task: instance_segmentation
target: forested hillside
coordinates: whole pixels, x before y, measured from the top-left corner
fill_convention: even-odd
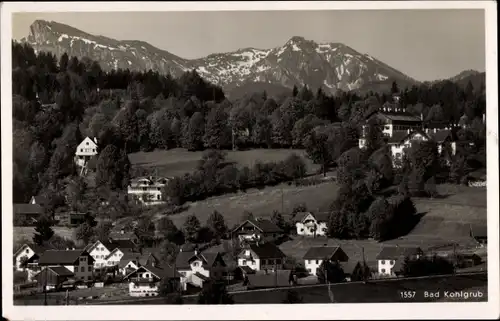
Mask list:
[[[96,137],[99,144],[99,156],[92,165],[101,173],[96,183],[112,190],[121,190],[128,184],[130,164],[127,153],[182,147],[191,150],[232,148],[232,130],[235,134],[235,145],[239,148],[266,147],[294,147],[307,149],[312,157],[325,156],[317,151],[321,140],[328,144],[328,157],[333,162],[345,152],[357,145],[359,126],[366,112],[393,103],[391,92],[370,92],[362,96],[347,92],[339,92],[332,97],[319,90],[315,93],[305,87],[272,97],[265,92],[247,93],[243,98],[231,101],[226,98],[222,89],[206,81],[195,71],[186,72],[178,78],[149,71],[135,72],[120,69],[104,72],[97,62],[63,55],[59,61],[52,54],[34,51],[30,46],[12,42],[13,76],[14,202],[25,202],[33,195],[77,188],[73,158],[76,146],[86,136]],[[423,114],[426,123],[457,123],[463,114],[467,115],[471,127],[464,134],[468,140],[475,140],[477,149],[465,151],[451,166],[461,166],[462,174],[485,164],[485,128],[481,117],[486,112],[484,80],[479,86],[457,84],[450,81],[443,81],[431,85],[427,84],[399,89],[393,84],[392,92],[400,91],[401,97],[400,106],[417,115]],[[53,197],[53,206],[62,199]]]

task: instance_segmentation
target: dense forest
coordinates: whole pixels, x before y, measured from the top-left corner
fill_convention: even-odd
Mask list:
[[[104,72],[98,63],[85,58],[69,57],[65,54],[58,59],[50,53],[34,51],[29,45],[12,42],[13,86],[14,202],[25,202],[33,195],[43,192],[78,188],[76,170],[73,159],[76,146],[85,136],[96,137],[99,144],[99,157],[92,163],[98,174],[96,184],[112,190],[122,190],[128,184],[130,164],[126,154],[141,151],[151,151],[157,149],[185,148],[191,150],[239,148],[304,148],[314,160],[327,166],[342,164],[357,157],[353,148],[357,146],[361,123],[367,112],[394,104],[391,94],[398,92],[401,97],[399,104],[409,112],[423,116],[426,124],[457,124],[462,115],[466,115],[471,128],[462,131],[460,136],[465,147],[471,140],[475,142],[474,149],[463,148],[449,165],[457,182],[472,169],[485,166],[485,148],[486,134],[482,118],[486,110],[484,81],[478,86],[468,82],[465,86],[447,81],[398,89],[395,82],[390,92],[382,93],[371,92],[363,96],[341,91],[332,96],[324,93],[321,89],[312,90],[306,86],[297,87],[278,97],[270,97],[264,92],[249,93],[244,97],[234,101],[227,100],[221,88],[204,80],[196,71],[188,71],[178,78],[150,71],[136,72],[121,69]],[[376,128],[372,136],[369,156],[376,159],[384,159]],[[427,168],[429,161],[422,165]]]

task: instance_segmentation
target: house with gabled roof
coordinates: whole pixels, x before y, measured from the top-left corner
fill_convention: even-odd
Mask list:
[[[81,167],[81,173],[85,172],[87,164],[90,160],[98,154],[98,147],[96,138],[92,139],[90,137],[86,137],[77,147],[75,153],[75,162],[77,166]]]
[[[204,282],[208,281],[210,279],[222,279],[227,271],[226,264],[221,253],[217,252],[199,252],[196,250],[192,252],[179,252],[176,258],[175,267],[181,275],[181,283],[185,289],[188,283],[197,287],[202,287]]]
[[[28,279],[31,279],[34,275],[40,271],[40,267],[38,265],[38,261],[41,255],[46,251],[56,249],[49,244],[47,245],[23,244],[14,254],[14,269],[18,271],[28,271]]]
[[[80,280],[86,282],[94,280],[93,258],[85,249],[81,249],[79,250],[48,250],[43,253],[38,261],[38,265],[41,267],[64,267],[73,273],[76,280]]]
[[[304,265],[307,271],[312,275],[316,275],[317,270],[325,260],[332,262],[347,262],[349,259],[348,255],[338,246],[317,246],[309,248],[309,249],[304,256]]]
[[[14,224],[18,226],[33,226],[36,222],[44,213],[43,207],[38,204],[13,203],[13,208]]]
[[[105,267],[118,265],[121,259],[126,252],[133,252],[137,245],[129,240],[107,240],[99,241],[99,240],[89,245],[86,249],[94,259],[94,268],[97,269],[105,268]]]
[[[137,269],[141,266],[150,265],[160,265],[160,260],[157,255],[151,252],[144,252],[140,253],[134,252],[126,252],[121,258],[118,264],[118,269],[120,274],[124,276],[133,271]]]
[[[395,276],[399,275],[401,272],[405,258],[414,259],[420,258],[424,254],[420,247],[406,246],[385,246],[381,251],[376,258],[378,262],[378,274],[382,275]]]
[[[69,282],[67,281],[75,281],[74,278],[75,274],[67,268],[63,266],[46,266],[38,273],[34,276],[34,280],[36,280],[39,285],[45,286],[47,290],[60,288],[64,284]]]
[[[257,271],[264,270],[268,270],[272,271],[279,270],[283,269],[286,259],[286,255],[274,244],[269,242],[265,243],[256,242],[256,243],[247,245],[238,255],[238,266],[247,266],[252,269]]]
[[[140,177],[131,179],[130,183],[127,189],[128,195],[135,197],[138,201],[145,205],[155,205],[165,203],[162,196],[164,187],[168,184],[170,178],[164,177],[156,177],[150,176],[148,177]]]
[[[325,236],[327,232],[327,226],[329,217],[329,213],[327,212],[311,213],[313,212],[305,212],[303,213],[298,213],[299,220],[296,224],[297,231],[297,235],[310,236]]]
[[[129,295],[136,297],[159,296],[160,284],[166,280],[172,283],[172,288],[179,291],[181,282],[180,281],[181,276],[175,268],[167,264],[161,265],[151,264],[153,265],[143,265],[128,274],[124,278],[125,281],[129,282]]]
[[[258,218],[256,219],[248,219],[235,228],[232,232],[232,237],[237,237],[241,241],[254,242],[259,241],[263,242],[275,239],[283,234],[283,230],[267,219]]]

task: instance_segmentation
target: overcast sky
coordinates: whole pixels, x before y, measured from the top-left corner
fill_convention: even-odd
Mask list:
[[[240,48],[251,47],[266,49],[281,46],[294,35],[318,42],[341,42],[362,53],[367,53],[418,80],[434,80],[453,76],[466,69],[485,70],[485,22],[483,10],[389,10],[379,11],[367,10],[333,11],[277,11],[201,12],[73,13],[19,13],[13,15],[13,38],[19,39],[28,35],[30,24],[37,19],[51,20],[70,25],[89,33],[122,40],[142,40],[184,58],[198,58],[213,53],[232,51]]]

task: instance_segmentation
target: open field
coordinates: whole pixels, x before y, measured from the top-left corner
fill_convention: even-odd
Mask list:
[[[34,227],[21,227],[15,226],[13,232],[14,242],[20,242],[25,239],[31,242],[34,234]],[[66,238],[73,239],[73,234],[74,228],[62,227],[55,226],[53,229],[55,233],[56,234],[62,237]]]
[[[282,203],[285,214],[291,212],[294,206],[303,203],[311,210],[316,210],[330,204],[338,189],[338,185],[332,182],[328,182],[317,185],[296,187],[292,185],[284,184],[271,187],[267,187],[261,190],[252,190],[245,193],[239,193],[210,198],[202,201],[189,203],[189,209],[184,212],[169,216],[178,227],[181,227],[188,215],[195,214],[203,225],[214,210],[219,211],[225,218],[226,224],[230,227],[238,223],[244,211],[250,211],[257,217],[270,217],[274,210],[282,211]]]
[[[158,168],[158,175],[169,176],[176,176],[191,172],[196,169],[199,160],[202,158],[203,152],[191,152],[184,149],[173,149],[171,150],[160,150],[152,152],[141,152],[129,154],[129,159],[132,166],[140,166],[146,168]],[[236,151],[227,151],[227,161],[234,162],[242,166],[252,166],[259,160],[263,162],[280,161],[284,160],[293,153],[302,156],[307,165],[308,173],[317,170],[320,166],[313,164],[307,156],[304,150],[290,149],[252,149],[254,150]]]

